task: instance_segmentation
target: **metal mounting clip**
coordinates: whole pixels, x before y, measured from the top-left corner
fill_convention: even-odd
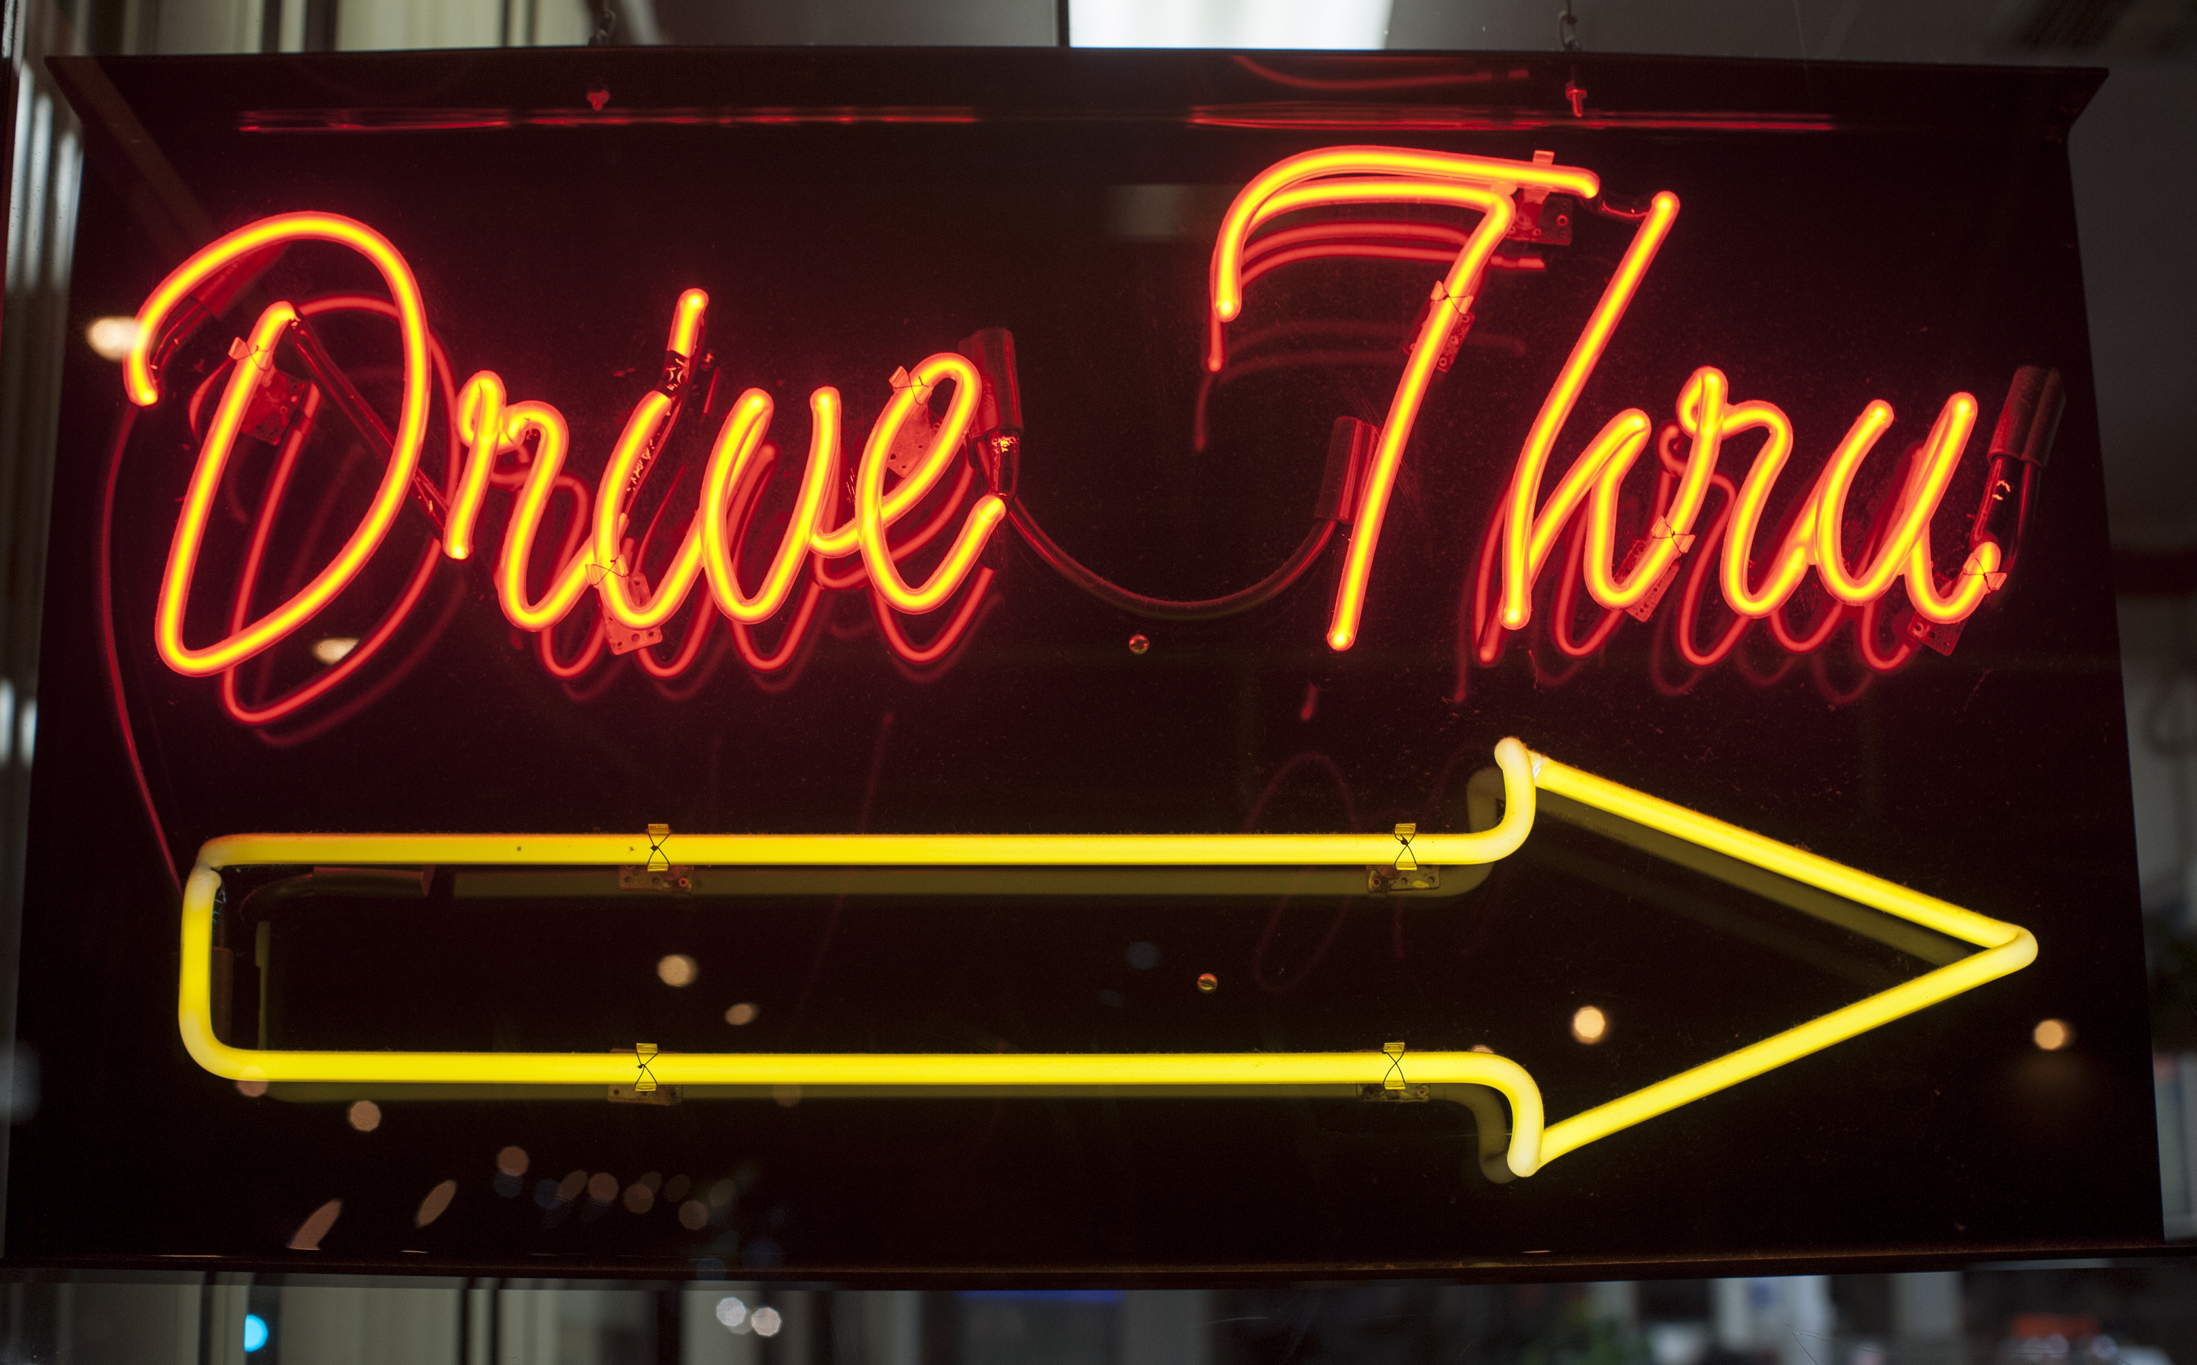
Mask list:
[[[608,1099],[615,1103],[629,1103],[664,1106],[679,1103],[677,1087],[659,1085],[649,1066],[660,1052],[656,1044],[638,1043],[631,1048],[639,1074],[630,1085],[612,1085],[608,1087]]]
[[[1415,823],[1398,823],[1393,830],[1401,846],[1393,866],[1372,865],[1368,867],[1368,891],[1377,894],[1398,891],[1431,891],[1439,888],[1440,868],[1420,866],[1412,852],[1411,843],[1417,832]]]

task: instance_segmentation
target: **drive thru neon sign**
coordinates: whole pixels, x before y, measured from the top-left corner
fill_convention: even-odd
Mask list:
[[[833,387],[811,395],[811,438],[798,501],[760,583],[749,592],[736,571],[752,501],[770,462],[771,399],[752,387],[735,400],[710,451],[699,507],[654,589],[641,580],[627,525],[634,498],[686,394],[676,381],[699,359],[708,295],[689,289],[675,304],[665,382],[634,406],[582,515],[590,534],[565,554],[539,598],[526,586],[536,538],[571,444],[564,414],[545,400],[510,401],[501,377],[484,369],[463,384],[454,408],[465,457],[440,538],[447,557],[466,560],[490,488],[518,491],[494,574],[502,609],[515,627],[539,633],[557,625],[593,590],[605,620],[634,631],[655,628],[676,613],[699,583],[736,629],[775,617],[792,598],[804,563],[828,587],[869,581],[890,640],[902,644],[891,614],[926,615],[949,603],[976,574],[945,634],[958,635],[991,576],[976,563],[1006,511],[1007,489],[979,494],[926,580],[906,582],[900,564],[945,527],[942,519],[895,544],[889,531],[937,486],[968,440],[985,381],[969,358],[942,351],[899,373],[856,463],[851,508],[840,508],[841,403]],[[1761,571],[1752,567],[1766,507],[1795,447],[1791,421],[1771,402],[1734,399],[1720,370],[1700,366],[1677,395],[1676,423],[1691,444],[1646,539],[1620,567],[1616,529],[1624,482],[1657,429],[1639,407],[1612,416],[1542,499],[1559,435],[1680,211],[1676,195],[1656,194],[1525,437],[1502,512],[1498,618],[1511,631],[1530,621],[1534,583],[1568,526],[1583,519],[1586,591],[1608,610],[1634,608],[1667,585],[1694,539],[1726,440],[1759,429],[1766,439],[1728,504],[1717,587],[1739,618],[1776,613],[1813,570],[1830,597],[1855,607],[1879,602],[1899,583],[1920,619],[1958,624],[2004,581],[2002,547],[1980,534],[1951,580],[1939,579],[1929,531],[1977,419],[1972,395],[1952,394],[1904,471],[1891,513],[1857,569],[1841,536],[1857,471],[1894,420],[1889,404],[1871,400],[1833,451]],[[301,309],[289,301],[271,302],[239,341],[180,510],[156,607],[155,646],[172,670],[192,677],[223,673],[295,633],[349,585],[381,546],[418,471],[429,410],[432,336],[418,286],[401,253],[372,227],[337,214],[298,211],[252,222],[195,253],[148,296],[124,370],[127,396],[142,407],[161,400],[156,361],[194,294],[243,262],[296,242],[329,242],[360,252],[382,274],[403,340],[402,401],[382,482],[364,517],[335,557],[289,599],[210,645],[184,641],[185,613],[213,499],[245,419]],[[1239,193],[1222,224],[1211,261],[1207,368],[1226,366],[1225,325],[1242,312],[1251,235],[1286,214],[1347,204],[1441,204],[1481,215],[1431,297],[1350,510],[1351,531],[1326,638],[1338,652],[1356,644],[1388,502],[1430,381],[1462,326],[1522,195],[1599,195],[1594,172],[1550,164],[1381,147],[1332,147],[1277,161]],[[855,576],[833,579],[827,564],[859,556]],[[928,404],[942,390],[949,401],[934,428]],[[816,599],[813,585],[795,615],[798,630]]]
[[[1401,1086],[1406,1062],[1421,1082],[1501,1093],[1510,1109],[1496,1163],[1504,1176],[1529,1176],[1565,1153],[2022,969],[2038,951],[2029,932],[1570,767],[1508,739],[1495,749],[1505,795],[1500,823],[1474,833],[1373,835],[704,835],[682,840],[681,857],[725,867],[1373,867],[1406,856],[1463,867],[1508,857],[1530,835],[1541,790],[1978,948],[1915,978],[1551,1124],[1532,1076],[1514,1060],[1483,1053],[1161,1054],[673,1054],[646,1043],[606,1053],[329,1052],[235,1047],[214,1032],[212,927],[224,869],[301,864],[628,866],[640,857],[634,839],[605,835],[240,835],[207,843],[185,889],[176,1017],[185,1046],[206,1070],[234,1079],[380,1082],[988,1087]],[[942,351],[901,372],[856,464],[850,508],[840,507],[841,401],[828,386],[812,394],[810,448],[794,512],[753,590],[735,572],[752,499],[766,464],[772,400],[753,387],[736,398],[711,448],[697,512],[653,589],[641,578],[627,523],[635,497],[687,394],[709,300],[691,289],[675,303],[665,382],[634,407],[543,594],[528,587],[535,540],[570,449],[564,414],[482,370],[447,397],[458,443],[439,540],[443,557],[466,560],[491,490],[517,493],[494,571],[503,611],[521,629],[545,633],[593,591],[607,620],[638,631],[666,621],[700,585],[737,630],[785,609],[805,564],[825,587],[868,580],[890,637],[892,613],[924,616],[961,595],[960,624],[987,581],[976,564],[1012,493],[997,486],[975,498],[928,577],[910,583],[900,566],[959,506],[897,542],[889,534],[941,481],[971,435],[985,380],[970,358]],[[1675,419],[1689,452],[1657,451],[1669,475],[1649,537],[1620,568],[1615,544],[1622,485],[1656,430],[1637,407],[1610,418],[1543,500],[1542,489],[1562,429],[1680,210],[1675,195],[1657,194],[1527,433],[1501,512],[1499,622],[1514,631],[1529,621],[1534,582],[1566,528],[1582,518],[1587,591],[1609,610],[1632,608],[1669,584],[1714,486],[1727,491],[1719,591],[1739,616],[1773,615],[1812,570],[1841,604],[1877,603],[1899,583],[1922,619],[1958,623],[2003,581],[2001,545],[1979,537],[1950,583],[1938,580],[1928,531],[1976,420],[1974,398],[1953,394],[1912,458],[1861,569],[1840,539],[1857,470],[1894,419],[1886,403],[1869,402],[1824,466],[1759,574],[1751,558],[1769,497],[1794,448],[1792,424],[1772,403],[1734,398],[1721,371],[1699,367],[1678,394]],[[158,598],[155,640],[164,662],[186,676],[222,674],[299,630],[352,582],[382,544],[418,473],[438,355],[417,284],[400,252],[370,226],[334,214],[292,212],[244,226],[194,255],[147,299],[124,374],[131,401],[149,407],[162,398],[156,365],[194,293],[245,261],[297,241],[331,242],[361,252],[382,274],[403,342],[402,401],[379,491],[336,557],[286,601],[253,620],[240,601],[227,637],[200,647],[183,640],[185,613],[212,502],[247,416],[289,332],[326,301],[272,302],[238,341],[180,510]],[[1599,180],[1580,168],[1384,148],[1342,147],[1276,162],[1235,199],[1211,259],[1208,368],[1226,367],[1225,325],[1241,313],[1252,234],[1290,212],[1346,204],[1436,203],[1480,214],[1432,295],[1349,511],[1352,532],[1326,635],[1333,650],[1355,644],[1389,499],[1424,398],[1514,218],[1516,196],[1557,191],[1593,199]],[[1717,472],[1723,442],[1759,429],[1765,442],[1740,484]],[[854,576],[833,576],[827,564],[860,557]],[[939,391],[949,399],[934,427],[928,406]]]

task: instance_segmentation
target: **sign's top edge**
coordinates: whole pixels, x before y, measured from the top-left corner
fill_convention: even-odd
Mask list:
[[[1560,129],[1737,132],[1928,127],[2006,131],[2011,125],[2066,124],[2082,110],[2106,76],[2103,69],[2043,66],[1969,66],[1654,55],[1463,52],[1248,52],[1196,49],[822,47],[481,49],[300,54],[49,58],[65,88],[99,84],[167,116],[248,131],[451,131],[476,128],[897,122],[1159,121],[1258,129],[1351,125],[1477,131]]]

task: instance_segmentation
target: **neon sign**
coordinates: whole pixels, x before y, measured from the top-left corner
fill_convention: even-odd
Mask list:
[[[675,302],[662,380],[633,407],[592,491],[566,470],[572,440],[564,413],[543,399],[514,399],[493,370],[453,386],[410,267],[386,237],[334,213],[277,214],[232,232],[193,255],[146,299],[123,376],[132,403],[158,403],[160,363],[209,312],[200,300],[295,242],[340,244],[371,261],[389,289],[389,302],[350,300],[396,320],[402,341],[402,404],[393,428],[353,397],[337,406],[385,439],[386,465],[371,505],[338,553],[302,589],[254,620],[246,609],[258,561],[248,564],[228,635],[208,645],[188,644],[183,625],[214,495],[255,404],[264,404],[279,348],[294,341],[311,362],[310,316],[330,301],[272,301],[236,342],[177,520],[157,603],[155,643],[167,666],[185,676],[223,675],[232,714],[261,714],[234,701],[233,669],[298,631],[351,584],[384,542],[408,495],[433,522],[445,558],[476,558],[475,531],[492,490],[510,490],[514,504],[491,571],[504,616],[538,638],[545,667],[575,677],[607,646],[668,677],[693,662],[712,614],[724,616],[748,665],[769,672],[791,659],[824,591],[867,586],[884,640],[906,662],[934,662],[965,636],[993,579],[979,558],[1009,516],[1039,552],[1086,588],[1095,586],[1013,506],[1020,437],[1010,349],[987,365],[943,351],[898,372],[842,492],[842,398],[829,386],[811,394],[808,453],[793,510],[753,591],[740,581],[743,546],[774,459],[772,399],[754,387],[734,399],[710,448],[696,511],[653,586],[640,569],[655,526],[634,534],[632,506],[692,397],[705,354],[708,295],[691,288]],[[1851,543],[1849,501],[1861,468],[1895,420],[1886,402],[1867,402],[1781,531],[1766,528],[1767,509],[1796,447],[1792,422],[1771,402],[1734,397],[1721,370],[1697,367],[1661,431],[1640,407],[1610,417],[1543,497],[1560,434],[1681,210],[1667,191],[1636,213],[1633,236],[1529,428],[1460,615],[1460,657],[1488,665],[1533,620],[1536,585],[1568,531],[1573,536],[1557,593],[1557,644],[1575,658],[1601,646],[1623,611],[1645,620],[1683,573],[1676,647],[1697,668],[1722,658],[1756,620],[1794,653],[1815,649],[1846,616],[1858,614],[1865,658],[1880,670],[1906,661],[1911,643],[1877,649],[1875,621],[1896,591],[1905,599],[1910,640],[1957,628],[2006,580],[2013,556],[1995,506],[2012,492],[1995,463],[1963,563],[1944,579],[1933,556],[1931,531],[1978,418],[1972,395],[1951,394],[1860,543]],[[1228,367],[1226,332],[1253,281],[1286,264],[1351,256],[1450,262],[1433,289],[1381,427],[1354,453],[1329,518],[1272,583],[1285,587],[1324,549],[1332,523],[1350,528],[1325,638],[1339,652],[1357,642],[1388,505],[1432,378],[1449,367],[1488,269],[1523,266],[1497,250],[1556,193],[1599,204],[1600,180],[1582,168],[1394,148],[1333,147],[1282,160],[1260,174],[1232,202],[1210,258],[1206,370],[1217,377]],[[1311,209],[1428,203],[1479,215],[1471,231],[1329,217],[1288,229],[1273,224]],[[1661,465],[1648,533],[1623,554],[1618,526],[1626,481],[1652,442]],[[439,487],[421,471],[433,376],[440,375],[450,421],[451,473]],[[261,539],[302,440],[331,385],[310,385],[295,409]],[[574,515],[540,592],[530,586],[553,496],[569,493]],[[602,620],[575,661],[556,658],[551,632],[592,596]],[[708,603],[670,665],[646,651],[700,586]],[[1711,576],[1734,621],[1708,645],[1698,643],[1696,618]],[[1828,605],[1811,628],[1796,632],[1783,612],[1811,575]],[[1719,469],[1726,442],[1758,431],[1763,445],[1738,481]],[[1607,616],[1581,643],[1570,621],[1581,585]],[[952,527],[944,552],[921,582],[909,582],[902,566]],[[900,622],[949,607],[945,625],[919,646]],[[776,651],[762,652],[749,633],[792,605]],[[895,535],[924,505],[934,509],[919,528]],[[432,568],[424,561],[405,610]]]
[[[612,835],[246,834],[208,842],[184,890],[177,1023],[186,1048],[203,1069],[225,1078],[252,1081],[629,1086],[980,1087],[1009,1091],[1039,1087],[1208,1088],[1252,1096],[1285,1087],[1428,1088],[1477,1110],[1484,1170],[1496,1179],[1532,1175],[1558,1156],[2016,971],[2033,962],[2038,947],[2031,933],[1568,766],[1509,738],[1495,746],[1504,807],[1489,829],[1467,833],[1153,835],[671,835],[659,827],[644,838]],[[215,908],[225,869],[270,865],[403,865],[638,866],[676,857],[688,868],[1091,869],[1334,867],[1411,870],[1486,864],[1516,853],[1534,830],[1538,791],[1856,903],[1898,926],[1917,926],[1979,948],[1920,976],[1554,1123],[1546,1123],[1540,1087],[1517,1060],[1482,1052],[1232,1053],[671,1053],[650,1044],[598,1053],[315,1051],[237,1047],[219,1038],[213,1023],[212,966]],[[1486,1101],[1491,1090],[1509,1105],[1507,1144],[1503,1119]]]

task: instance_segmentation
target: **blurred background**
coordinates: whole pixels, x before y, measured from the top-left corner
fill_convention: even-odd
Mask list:
[[[2070,139],[2109,494],[2154,1024],[2162,1202],[2170,1237],[2197,1238],[2197,609],[2197,0],[290,0],[5,0],[0,22],[10,73],[6,293],[0,348],[0,1024],[11,1038],[25,798],[36,751],[38,621],[56,397],[66,316],[81,140],[41,63],[51,53],[190,54],[586,45],[1077,45],[1599,52],[1846,61],[2106,66],[2112,74]],[[1550,1285],[1417,1283],[1162,1290],[865,1291],[777,1286],[174,1274],[91,1275],[0,1269],[0,1362],[723,1363],[1213,1365],[1242,1361],[1492,1362],[1554,1365],[2197,1365],[2197,1259],[2061,1262],[1910,1273]],[[36,1068],[0,1046],[0,1106],[22,1118],[40,1102]]]

